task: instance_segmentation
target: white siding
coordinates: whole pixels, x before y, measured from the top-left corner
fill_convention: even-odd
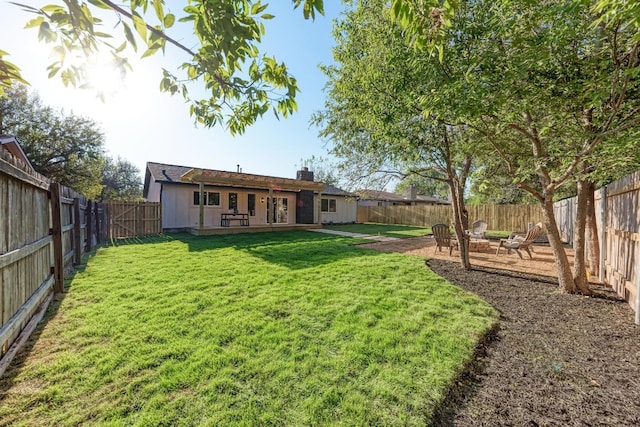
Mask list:
[[[150,202],[160,202],[160,195],[162,187],[162,184],[156,182],[150,179],[147,196],[146,200]]]
[[[162,193],[163,228],[178,228],[199,227],[199,205],[194,205],[193,193],[199,191],[199,185],[176,185],[164,183]],[[267,224],[266,208],[269,191],[261,190],[240,189],[226,187],[205,186],[205,192],[220,192],[220,206],[204,206],[204,227],[220,227],[221,213],[229,213],[229,193],[236,193],[238,197],[238,211],[242,213],[248,213],[248,194],[254,194],[256,199],[255,216],[250,216],[250,225],[257,225]],[[296,193],[273,193],[274,197],[287,197],[288,213],[288,224],[296,224]]]
[[[322,199],[336,199],[336,212],[321,212],[321,221],[323,224],[332,223],[336,224],[343,223],[351,223],[356,222],[357,214],[357,204],[355,198],[342,196],[323,195]]]

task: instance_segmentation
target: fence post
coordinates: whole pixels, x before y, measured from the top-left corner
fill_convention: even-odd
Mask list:
[[[74,212],[73,216],[74,224],[74,264],[80,264],[83,251],[81,237],[82,230],[81,226],[80,209],[80,200],[77,196],[74,200],[74,204],[73,206]]]
[[[599,271],[599,280],[602,284],[604,282],[605,264],[605,248],[606,226],[606,212],[607,194],[607,190],[606,185],[601,188],[601,224],[602,224],[600,232],[600,248]]]
[[[107,240],[111,238],[112,227],[111,222],[112,220],[111,215],[111,211],[108,203],[103,203],[103,215],[102,213],[103,221],[103,228],[102,232],[103,236],[102,243],[106,242]]]
[[[96,243],[98,246],[101,242],[101,238],[100,221],[99,207],[100,203],[95,202],[94,205],[95,224],[96,232],[95,230],[96,236]]]
[[[54,281],[54,293],[62,293],[64,290],[64,265],[62,241],[62,224],[60,184],[53,182],[50,185],[52,221],[52,227],[51,232],[53,239],[53,243],[54,263],[53,267]]]
[[[144,228],[145,224],[144,217],[145,209],[141,202],[136,202],[135,206],[136,228],[136,233],[139,237],[139,235],[143,235],[145,234],[145,230]]]
[[[93,230],[93,219],[92,215],[93,211],[92,210],[93,206],[91,200],[87,200],[86,204],[85,213],[86,235],[86,252],[90,252],[92,248]]]
[[[636,325],[640,325],[640,263],[636,263],[636,318],[635,316]]]

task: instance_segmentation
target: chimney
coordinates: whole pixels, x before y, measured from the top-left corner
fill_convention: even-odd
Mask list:
[[[300,180],[309,181],[314,181],[314,174],[313,172],[308,170],[308,167],[303,167],[301,170],[297,171],[297,174],[296,179]]]
[[[409,200],[416,200],[417,198],[417,194],[415,186],[412,184],[410,184],[407,190],[406,199]]]

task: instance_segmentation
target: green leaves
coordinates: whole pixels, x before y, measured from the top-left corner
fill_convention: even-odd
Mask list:
[[[235,0],[186,0],[180,18],[173,14],[163,0],[125,0],[124,5],[108,0],[63,0],[58,4],[48,4],[39,9],[28,5],[16,4],[36,16],[26,24],[26,28],[37,28],[39,40],[56,44],[52,51],[55,61],[47,68],[50,77],[59,76],[65,85],[89,87],[85,64],[74,59],[83,56],[85,63],[95,62],[109,52],[124,73],[129,66],[124,53],[129,47],[135,52],[142,48],[141,59],[165,50],[167,43],[188,56],[181,68],[183,75],[177,77],[165,70],[160,83],[161,90],[184,96],[196,121],[207,126],[223,124],[233,133],[241,133],[270,109],[278,116],[287,117],[298,109],[295,100],[298,89],[295,78],[289,75],[285,66],[273,58],[260,54],[259,44],[265,32],[264,21],[275,18],[268,10],[268,4],[261,1]],[[323,0],[292,0],[293,8],[302,7],[304,19],[315,19],[316,14],[324,14]],[[177,23],[191,25],[195,39],[183,44],[166,32]],[[117,26],[119,32],[107,32],[101,29],[102,20],[92,12],[113,12],[118,21]],[[7,82],[16,79],[19,74],[15,67],[0,58],[0,76]],[[204,94],[201,99],[191,99],[188,88]]]
[[[20,69],[14,64],[3,58],[9,55],[6,51],[0,50],[0,99],[6,96],[5,89],[11,87],[12,83],[16,82],[23,83],[27,83],[22,77],[20,73]]]

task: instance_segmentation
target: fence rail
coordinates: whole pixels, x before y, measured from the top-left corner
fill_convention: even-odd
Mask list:
[[[416,205],[412,206],[357,206],[357,222],[369,222],[423,226],[430,226],[438,223],[453,224],[453,218],[451,206],[443,205]],[[480,205],[476,206],[467,206],[470,222],[481,219],[488,223],[491,230],[512,231],[526,231],[529,224],[543,222],[542,210],[536,205]]]
[[[41,175],[34,173],[20,161],[4,150],[0,151],[0,358],[7,353],[11,345],[52,292],[63,292],[65,275],[73,270],[73,265],[81,262],[82,255],[109,238],[130,237],[134,235],[160,233],[159,203],[115,202],[108,204],[91,201],[69,188],[53,182]],[[134,225],[124,227],[130,234],[124,235],[120,232],[111,232],[109,215],[111,205],[116,213],[128,210],[135,212]],[[0,376],[6,366],[6,357],[0,360]],[[123,215],[123,221],[129,221],[129,216]]]

